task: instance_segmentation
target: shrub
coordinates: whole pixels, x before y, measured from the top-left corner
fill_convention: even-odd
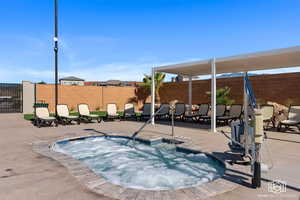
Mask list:
[[[234,103],[234,100],[233,100],[229,98],[230,90],[232,90],[228,87],[223,87],[225,88],[220,88],[216,90],[216,102],[217,104],[221,104],[230,105]],[[209,91],[207,92],[205,93],[210,96],[211,95],[211,91]]]

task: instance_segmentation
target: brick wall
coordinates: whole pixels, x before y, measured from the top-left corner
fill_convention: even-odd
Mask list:
[[[287,105],[292,104],[300,104],[300,73],[288,73],[284,74],[252,76],[249,78],[252,82],[253,89],[256,97],[259,102],[271,101]],[[177,83],[165,83],[161,90],[160,89],[161,102],[168,102],[176,99],[182,102],[188,102],[188,82],[181,82]],[[243,77],[235,77],[233,78],[221,78],[217,79],[217,88],[221,88],[227,86],[231,88],[231,92],[230,97],[235,100],[235,103],[243,103]],[[211,89],[210,80],[196,80],[198,81],[193,81],[192,85],[193,96],[192,100],[193,104],[196,104],[210,102],[210,97],[205,93]]]
[[[80,86],[65,86],[59,85],[59,103],[68,104],[70,108],[77,110],[77,104],[81,103],[85,103],[89,104],[91,110],[96,110],[98,107],[101,110],[106,110],[106,103],[116,103],[118,107],[118,110],[123,110],[125,103],[131,102],[138,106],[139,110],[141,108],[144,102],[150,102],[150,98],[147,93],[143,88],[135,87],[120,87]],[[288,73],[286,74],[252,76],[250,77],[253,87],[255,95],[259,102],[272,101],[286,105],[293,104],[300,104],[300,73]],[[188,103],[188,82],[180,82],[178,83],[165,83],[160,91],[161,102],[169,102],[176,99],[182,102]],[[234,78],[221,78],[217,79],[217,88],[221,88],[227,86],[231,88],[231,92],[230,97],[235,100],[235,103],[243,103],[243,77],[236,77]],[[205,93],[210,90],[210,80],[198,80],[193,82],[193,104],[205,103],[210,102],[210,97]],[[52,113],[54,110],[54,85],[49,85],[37,84],[36,91],[36,98],[38,102],[42,100],[50,104],[49,108]]]

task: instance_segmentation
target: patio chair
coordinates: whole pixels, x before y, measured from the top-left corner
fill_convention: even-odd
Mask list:
[[[186,105],[183,103],[176,103],[175,106],[174,119],[179,119],[183,121],[184,119],[185,114],[186,110]]]
[[[199,120],[199,117],[204,116],[206,116],[209,110],[209,104],[200,104],[198,111],[196,111],[196,113],[185,114],[185,118],[188,119],[193,119],[191,120],[195,121]]]
[[[114,120],[115,119],[119,119],[120,117],[120,116],[117,112],[117,105],[113,103],[109,103],[111,104],[107,104],[107,108],[106,112],[107,110],[106,114],[107,112],[106,117],[106,119],[110,119]]]
[[[130,103],[126,103],[124,106],[124,110],[123,117],[125,119],[131,118],[129,119],[136,119],[137,121],[137,116],[135,112],[135,109],[134,104]]]
[[[296,126],[299,130],[300,132],[300,105],[291,105],[289,108],[288,115],[288,119],[284,120],[279,122],[277,129],[280,132],[283,125],[286,129],[290,127],[291,126]]]
[[[238,104],[232,104],[230,107],[230,109],[228,115],[220,116],[217,115],[217,122],[222,122],[226,124],[227,125],[233,121],[240,119],[242,114],[242,107],[243,109],[242,105]]]
[[[151,114],[151,103],[145,103],[143,107],[143,109],[141,115],[141,119],[146,119],[150,118]]]
[[[162,103],[164,104],[161,104],[158,112],[156,115],[157,119],[167,119],[169,118],[170,106],[170,105],[166,103]]]
[[[264,129],[267,129],[268,128],[270,123],[272,123],[274,129],[275,125],[274,108],[274,106],[273,105],[269,105],[265,104],[266,105],[261,105],[261,110],[263,118],[263,121],[265,125],[264,124]]]
[[[80,120],[79,116],[72,116],[69,114],[69,110],[67,105],[65,104],[58,104],[57,107],[57,115],[58,121],[62,123],[63,125],[67,124],[71,124],[72,121],[76,121],[78,125],[79,123],[80,125]]]
[[[51,126],[53,122],[56,125],[54,126],[58,126],[58,122],[56,118],[50,116],[48,108],[44,107],[37,107],[35,111],[36,119],[35,118],[34,125],[35,125],[39,128],[44,125],[47,126]]]
[[[222,104],[217,104],[216,107],[216,116],[217,118],[225,115],[226,109],[226,105]],[[201,116],[199,117],[199,121],[203,121],[206,122],[211,120],[211,116],[205,115],[206,116]]]
[[[90,122],[93,120],[97,120],[98,123],[100,123],[102,118],[98,115],[94,114],[90,114],[90,112],[89,108],[87,104],[79,104],[78,107],[79,116],[80,120],[86,120]]]

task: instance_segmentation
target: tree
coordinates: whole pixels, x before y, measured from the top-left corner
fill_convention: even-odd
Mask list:
[[[165,74],[161,72],[157,72],[159,73],[155,73],[154,77],[155,85],[155,100],[156,102],[160,102],[160,100],[159,91],[163,84],[165,78]],[[147,91],[150,96],[151,91],[152,81],[152,76],[150,75],[144,75],[143,81],[144,82],[139,85],[143,87],[144,87]]]
[[[41,81],[36,84],[46,84],[46,82],[42,81]]]
[[[225,88],[220,88],[216,90],[216,102],[217,104],[221,104],[230,105],[234,103],[234,100],[233,100],[229,98],[230,90],[232,90],[228,87],[223,87]],[[206,94],[211,95],[211,92],[209,91],[207,92],[206,93]]]

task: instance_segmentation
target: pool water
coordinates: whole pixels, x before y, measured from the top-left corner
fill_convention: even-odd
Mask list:
[[[170,144],[162,143],[154,145],[149,145],[136,141],[130,141],[126,138],[118,137],[90,137],[78,140],[58,142],[52,147],[55,151],[67,154],[85,163],[93,171],[106,179],[110,182],[124,187],[131,188],[149,190],[171,190],[196,186],[212,181],[220,177],[224,174],[225,169],[223,164],[213,158],[202,153],[196,154],[189,154],[175,151],[174,145]]]

